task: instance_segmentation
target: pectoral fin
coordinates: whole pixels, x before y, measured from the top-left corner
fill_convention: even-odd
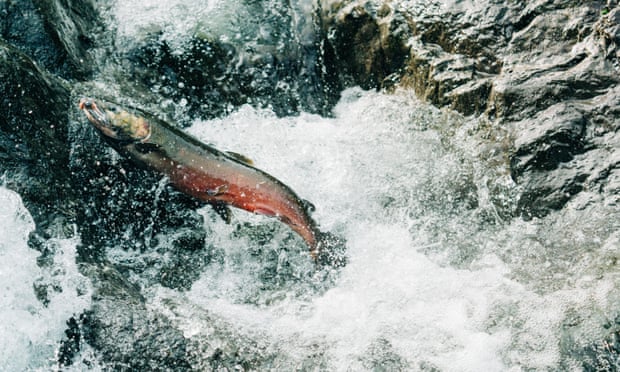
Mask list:
[[[231,222],[232,212],[228,205],[224,202],[213,202],[209,203],[211,204],[215,212],[228,224]]]
[[[211,189],[207,189],[206,192],[208,196],[213,197],[220,195],[224,193],[228,190],[228,185],[224,184],[222,185],[221,185]]]

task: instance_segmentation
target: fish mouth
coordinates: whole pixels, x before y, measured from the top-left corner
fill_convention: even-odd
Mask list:
[[[107,121],[107,116],[98,106],[94,100],[86,98],[81,98],[79,102],[79,108],[84,111],[90,121],[94,123],[101,125],[109,126],[108,119]]]
[[[93,99],[87,98],[81,98],[78,105],[79,109],[83,110],[89,121],[99,130],[104,134],[109,137],[113,138],[117,138],[117,132],[113,129],[108,117],[106,113]]]

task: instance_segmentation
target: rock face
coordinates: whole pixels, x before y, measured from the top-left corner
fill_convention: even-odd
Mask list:
[[[72,189],[69,181],[67,165],[69,157],[67,144],[67,131],[64,123],[68,106],[69,89],[57,79],[44,72],[23,53],[0,40],[0,93],[2,97],[0,109],[0,129],[2,133],[0,148],[3,172],[8,172],[9,185],[22,195],[38,226],[49,224],[54,219],[55,211],[60,210],[58,203],[62,203],[55,195],[72,196]],[[46,187],[53,184],[54,188]]]
[[[586,189],[614,193],[617,176],[618,154],[618,93],[620,78],[619,25],[620,10],[615,2],[599,1],[563,1],[506,2],[498,1],[470,2],[406,2],[355,1],[345,3],[325,0],[321,2],[324,31],[333,58],[328,59],[340,73],[344,85],[357,84],[368,87],[390,87],[396,79],[399,86],[413,89],[419,97],[439,106],[448,106],[466,115],[481,115],[498,127],[508,127],[512,135],[513,149],[510,156],[510,173],[522,189],[517,212],[527,218],[546,215],[550,210],[561,209],[574,195]]]
[[[0,4],[0,27],[2,39],[16,47],[23,52],[28,55],[42,67],[64,78],[80,77],[87,77],[92,71],[93,63],[88,51],[93,45],[94,31],[101,28],[102,24],[94,2],[90,0],[83,1],[69,0],[26,0],[22,1],[2,0]]]

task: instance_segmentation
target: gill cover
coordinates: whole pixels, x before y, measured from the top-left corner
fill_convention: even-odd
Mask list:
[[[110,138],[120,141],[129,141],[134,142],[143,141],[149,138],[151,131],[150,125],[144,117],[133,114],[110,103],[101,103],[88,98],[82,98],[79,103],[79,108],[84,111],[89,120],[101,133]]]

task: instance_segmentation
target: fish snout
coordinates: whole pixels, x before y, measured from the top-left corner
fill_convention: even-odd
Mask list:
[[[116,138],[117,134],[115,130],[111,127],[108,116],[104,110],[102,110],[94,100],[89,98],[81,98],[78,105],[81,110],[83,111],[90,122],[105,135],[109,137]]]
[[[84,110],[89,110],[100,111],[94,100],[87,98],[81,98],[79,102],[79,109]]]
[[[87,98],[81,98],[78,105],[79,109],[91,113],[100,113],[101,111],[93,99]]]

